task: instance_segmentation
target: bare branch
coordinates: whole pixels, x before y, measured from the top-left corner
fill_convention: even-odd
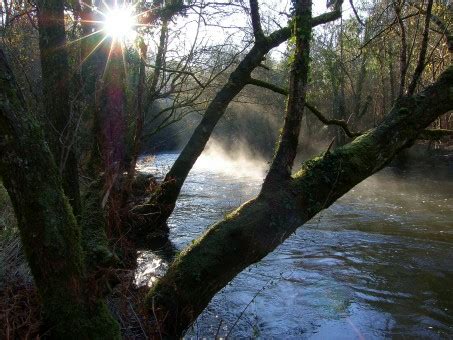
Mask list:
[[[309,110],[313,112],[318,119],[325,125],[334,125],[338,126],[343,129],[347,136],[351,138],[354,138],[362,134],[361,132],[351,132],[345,120],[330,119],[326,117],[310,103],[306,102],[305,105]],[[288,90],[266,82],[256,79],[250,78],[248,83],[257,86],[268,89],[276,93],[284,95],[288,95]]]
[[[429,27],[432,8],[433,4],[433,0],[429,0],[428,2],[425,19],[425,24],[421,46],[420,50],[419,59],[415,70],[413,76],[412,80],[408,88],[408,95],[412,95],[415,91],[418,81],[422,74],[425,67],[425,60],[427,51],[429,36]]]
[[[342,14],[341,9],[343,1],[344,0],[337,0],[332,11],[327,13],[324,13],[318,16],[312,18],[312,27],[315,27],[319,25],[334,21],[340,18]]]
[[[443,129],[425,129],[420,135],[417,139],[428,140],[439,140],[445,137],[452,137],[453,135],[453,130]]]
[[[440,30],[440,32],[436,30],[434,31],[445,36],[447,44],[450,55],[453,55],[453,34],[450,33],[448,28],[444,21],[441,19],[436,15],[432,13],[430,13],[430,19]],[[422,7],[417,4],[411,1],[410,0],[409,5],[415,8],[419,11],[420,14],[422,14],[426,15],[428,13]]]
[[[250,14],[252,23],[253,31],[255,38],[257,41],[262,40],[264,40],[265,37],[261,26],[261,21],[259,11],[259,7],[258,0],[250,0]]]
[[[248,84],[253,85],[264,88],[268,89],[276,93],[278,93],[287,96],[288,94],[288,90],[280,87],[258,79],[251,78],[248,80]]]
[[[158,66],[146,63],[145,65],[148,67],[158,70],[171,73],[183,74],[191,76],[200,87],[205,87],[205,86],[196,76],[193,72],[181,70],[173,69],[169,68],[159,67]]]
[[[372,37],[365,42],[360,48],[360,50],[364,49],[366,47],[372,42],[378,38],[392,28],[398,21],[396,17],[395,17],[391,23],[390,23],[384,28],[377,33]],[[420,14],[419,12],[415,12],[407,15],[401,18],[403,21]]]
[[[393,0],[393,5],[395,12],[398,24],[400,28],[401,32],[401,41],[400,64],[400,78],[399,97],[403,96],[404,92],[406,76],[408,66],[407,55],[407,45],[406,28],[403,20],[401,16],[401,7]]]
[[[347,122],[343,120],[331,119],[328,118],[316,108],[312,103],[306,102],[305,105],[323,124],[328,125],[335,125],[340,127],[344,131],[347,136],[351,138],[355,138],[363,134],[363,132],[355,132],[350,130]],[[453,136],[453,130],[443,129],[425,129],[417,139],[424,140],[438,140],[444,137]],[[258,79],[250,78],[248,82],[251,85],[253,85],[268,89],[276,93],[281,94],[287,96],[288,92],[287,90],[278,86]]]
[[[363,22],[358,14],[358,13],[353,3],[353,0],[349,0],[349,2],[356,18],[360,25],[365,26],[365,23]]]
[[[338,126],[344,131],[347,136],[351,138],[355,138],[361,135],[363,133],[361,132],[352,132],[349,128],[347,123],[343,120],[334,119],[330,119],[324,116],[322,113],[309,103],[305,103],[305,105],[323,124],[328,125],[334,125]]]

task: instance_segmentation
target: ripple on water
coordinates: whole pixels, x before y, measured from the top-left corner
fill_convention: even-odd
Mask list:
[[[395,337],[424,338],[445,338],[453,334],[453,182],[441,182],[417,178],[400,178],[387,170],[363,182],[329,208],[319,214],[282,244],[275,252],[237,276],[230,284],[217,294],[187,336],[226,336],[234,325],[230,335],[236,338],[248,337],[298,339],[359,339]],[[170,219],[171,239],[177,248],[181,249],[202,233],[208,226],[242,203],[256,195],[262,182],[261,178],[249,177],[244,173],[237,177],[231,172],[211,172],[208,165],[194,169],[185,183],[174,213]],[[163,274],[167,268],[165,262],[145,254],[141,257],[143,272],[155,277]],[[160,167],[168,167],[177,155],[157,155],[156,161]]]

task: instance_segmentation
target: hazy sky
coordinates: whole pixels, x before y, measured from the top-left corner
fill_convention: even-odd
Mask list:
[[[227,12],[234,12],[227,15],[220,15],[210,16],[208,11],[202,14],[209,20],[210,25],[205,26],[202,20],[198,36],[196,35],[199,17],[197,13],[192,13],[185,17],[179,17],[176,26],[182,28],[180,32],[175,33],[169,40],[170,46],[174,47],[174,53],[179,55],[190,50],[190,48],[196,39],[196,44],[199,46],[203,44],[221,44],[225,42],[239,46],[245,46],[243,41],[250,41],[251,32],[250,17],[241,7],[231,7]],[[288,13],[291,4],[291,0],[277,1],[279,0],[260,0],[260,9],[263,27],[265,31],[271,32],[278,29],[278,25],[286,26],[288,18],[281,13]],[[318,15],[328,11],[326,8],[326,0],[313,0],[313,14]],[[343,7],[343,17],[350,17],[352,11],[347,0]],[[278,58],[279,54],[286,50],[286,45],[282,44],[279,48],[274,49],[273,55]]]

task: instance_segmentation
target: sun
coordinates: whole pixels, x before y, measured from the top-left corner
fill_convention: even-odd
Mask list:
[[[104,14],[103,29],[106,34],[110,37],[116,40],[124,40],[133,39],[135,35],[135,28],[137,25],[137,17],[134,12],[134,7],[130,5],[124,4],[107,10]]]

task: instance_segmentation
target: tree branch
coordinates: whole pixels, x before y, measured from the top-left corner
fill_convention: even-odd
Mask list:
[[[430,19],[440,30],[440,34],[444,35],[450,55],[451,58],[453,58],[453,34],[451,34],[446,24],[436,15],[431,12],[430,15]],[[409,1],[408,5],[415,7],[419,12],[420,13],[425,15],[428,13],[422,7],[415,3],[411,1]]]
[[[280,180],[290,178],[295,157],[296,157],[300,131],[307,91],[309,69],[310,51],[310,44],[312,29],[311,21],[312,17],[312,5],[311,0],[297,0],[295,3],[295,15],[294,22],[296,45],[295,43],[294,59],[291,65],[287,105],[283,128],[275,155],[263,185],[263,191],[272,192]]]
[[[428,44],[429,36],[429,28],[431,17],[431,13],[433,4],[433,0],[428,0],[428,3],[425,16],[425,24],[421,46],[419,55],[419,59],[415,70],[413,76],[412,80],[408,88],[408,95],[412,95],[415,91],[418,82],[422,74],[425,67],[425,61]]]
[[[417,139],[426,140],[439,140],[445,137],[452,137],[453,135],[453,130],[443,129],[425,129],[420,135]]]
[[[164,67],[158,67],[158,66],[146,63],[145,62],[145,66],[148,67],[158,70],[171,73],[183,74],[191,76],[200,87],[204,88],[205,86],[196,76],[193,72],[182,70],[173,69]]]
[[[349,0],[349,2],[356,18],[360,25],[365,26],[365,24],[361,19],[353,3],[353,0]]]
[[[338,126],[343,129],[347,136],[351,138],[355,138],[361,135],[361,132],[351,132],[345,120],[330,119],[326,117],[318,110],[311,104],[305,101],[305,107],[307,107],[323,124],[328,125],[334,125]],[[288,91],[285,89],[269,83],[259,80],[250,77],[249,84],[257,86],[268,89],[276,93],[284,95],[288,95]]]
[[[343,120],[331,119],[328,118],[322,113],[312,104],[308,102],[305,102],[305,106],[325,125],[333,125],[338,126],[343,129],[343,130],[347,136],[353,139],[363,134],[365,132],[355,132],[350,130],[347,122]],[[417,139],[424,140],[438,140],[444,137],[453,136],[453,130],[443,129],[425,129],[420,135]],[[248,82],[251,85],[253,85],[268,89],[276,93],[281,94],[287,96],[289,92],[285,89],[280,87],[258,79],[250,78]]]
[[[248,83],[248,84],[253,85],[264,88],[268,89],[276,93],[281,94],[287,96],[288,94],[288,90],[280,87],[276,85],[269,83],[265,81],[260,80],[253,78],[249,78]]]
[[[315,27],[319,25],[334,21],[340,18],[342,14],[342,12],[341,12],[343,0],[337,0],[334,6],[334,8],[331,12],[325,13],[322,14],[313,18],[312,19],[312,27]]]
[[[407,46],[406,27],[403,20],[401,16],[401,7],[397,4],[395,0],[393,0],[393,5],[398,24],[400,28],[401,32],[401,41],[400,64],[400,79],[399,94],[399,98],[403,97],[406,81],[406,76],[408,67],[407,54]]]
[[[259,7],[258,0],[251,0],[249,1],[250,5],[250,13],[254,35],[256,40],[264,40],[265,38],[264,34],[262,29],[260,16],[259,11]]]
[[[423,129],[430,125],[437,117],[453,109],[453,68],[450,68],[431,86],[418,95],[399,99],[390,112],[378,126],[346,145],[304,163],[301,169],[288,181],[282,181],[271,195],[260,194],[230,214],[223,220],[213,225],[197,240],[180,254],[171,265],[167,272],[151,289],[146,298],[146,304],[150,315],[155,315],[162,334],[169,337],[180,337],[208,304],[214,295],[234,278],[241,271],[265,257],[301,226],[322,210],[327,208],[356,185],[383,168],[402,150],[411,145]]]
[[[350,131],[347,122],[343,120],[334,119],[330,119],[324,116],[322,113],[309,103],[305,103],[305,105],[322,123],[326,125],[334,125],[338,126],[344,131],[347,136],[351,138],[355,138],[363,134],[362,132],[354,132]]]

